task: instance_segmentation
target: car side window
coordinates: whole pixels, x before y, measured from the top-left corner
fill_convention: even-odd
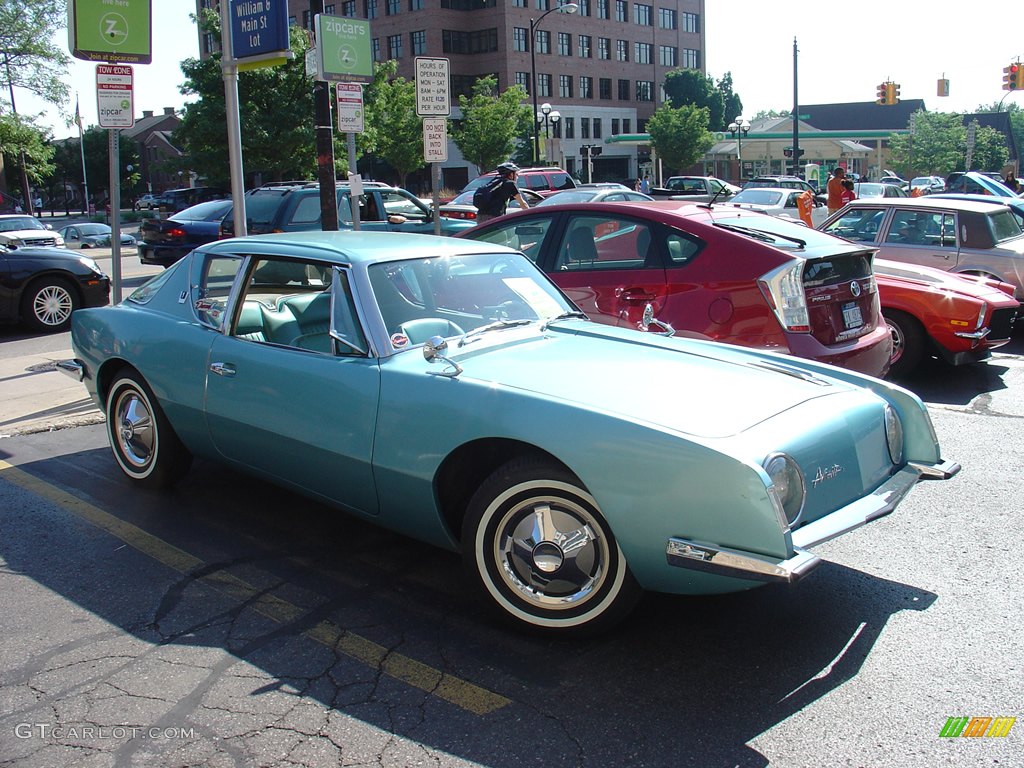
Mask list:
[[[560,271],[628,269],[633,270],[661,266],[654,245],[651,228],[643,221],[605,216],[571,216],[558,249],[554,269]]]
[[[669,257],[672,267],[679,267],[684,266],[690,262],[701,249],[701,243],[689,237],[686,237],[676,232],[670,232],[666,238],[666,244]]]
[[[937,246],[941,243],[942,223],[942,214],[938,212],[933,212],[913,210],[896,210],[894,214],[885,242],[897,244]]]
[[[572,178],[567,173],[557,173],[551,175],[549,182],[550,186],[553,190],[559,190],[572,189],[576,186]]]
[[[824,228],[827,233],[856,242],[874,242],[885,214],[882,209],[870,208],[854,208]]]
[[[541,246],[551,226],[552,218],[545,216],[536,216],[525,220],[520,218],[508,224],[488,231],[484,234],[474,239],[519,250],[536,263],[541,250]]]
[[[340,340],[336,351],[343,355],[366,355],[367,344],[356,315],[347,276],[326,264],[277,258],[260,258],[254,260],[238,302],[238,308],[229,335],[252,342],[272,344],[324,354],[336,353],[332,338]]]
[[[321,208],[319,195],[310,195],[300,198],[288,222],[289,225],[300,225],[315,224],[320,221],[321,213]]]
[[[230,294],[242,262],[240,257],[232,255],[219,255],[205,254],[203,258],[194,260],[191,284],[191,296],[195,317],[205,326],[219,330],[222,326]]]

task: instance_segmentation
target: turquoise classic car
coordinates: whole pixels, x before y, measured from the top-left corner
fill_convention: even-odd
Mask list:
[[[819,562],[807,549],[890,513],[920,479],[950,478],[960,467],[943,459],[926,408],[913,394],[888,383],[814,362],[710,342],[675,338],[589,322],[526,256],[488,243],[394,233],[308,232],[241,238],[204,245],[113,307],[76,311],[73,320],[74,359],[61,367],[80,378],[106,414],[109,439],[118,468],[138,484],[163,488],[181,478],[194,455],[220,460],[422,541],[462,552],[471,581],[498,615],[520,626],[557,633],[596,632],[625,617],[643,589],[694,594],[736,591],[767,582],[794,582]]]

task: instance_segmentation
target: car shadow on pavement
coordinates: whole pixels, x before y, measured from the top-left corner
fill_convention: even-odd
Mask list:
[[[672,765],[765,767],[770,761],[748,743],[856,676],[893,615],[928,609],[935,594],[829,562],[794,587],[771,586],[732,595],[697,597],[648,595],[622,627],[586,641],[529,636],[492,623],[467,593],[459,556],[398,536],[263,482],[199,461],[173,492],[142,492],[120,476],[107,449],[94,449],[32,461],[16,469],[78,499],[77,505],[50,494],[45,527],[26,511],[1,512],[0,554],[9,570],[42,586],[133,637],[137,658],[126,660],[124,644],[115,651],[136,681],[156,674],[144,656],[159,648],[172,676],[181,674],[193,648],[213,649],[220,660],[203,662],[206,673],[179,695],[174,680],[144,679],[166,699],[181,724],[195,724],[197,736],[237,750],[230,719],[243,713],[246,732],[283,728],[278,700],[311,702],[329,719],[354,720],[486,767]],[[5,687],[31,687],[48,675],[44,712],[62,713],[94,697],[116,714],[116,687],[99,661],[88,678],[62,684],[54,674],[86,656],[74,622],[57,632],[39,625],[40,647],[25,649],[5,673]],[[310,739],[330,728],[312,723],[303,738]],[[0,469],[0,493],[5,480],[23,477]],[[19,438],[41,444],[45,436]]]

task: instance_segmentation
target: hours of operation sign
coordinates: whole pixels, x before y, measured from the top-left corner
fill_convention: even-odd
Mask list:
[[[416,57],[415,61],[416,73],[417,113],[422,116],[435,115],[450,115],[450,74],[449,59],[442,58]]]

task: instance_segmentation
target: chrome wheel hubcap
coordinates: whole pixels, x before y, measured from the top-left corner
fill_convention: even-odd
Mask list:
[[[902,330],[891,322],[887,322],[889,327],[892,339],[892,349],[890,363],[894,364],[901,358],[904,350],[904,343]]]
[[[128,462],[138,469],[144,469],[151,463],[154,453],[156,438],[152,415],[145,401],[136,392],[126,392],[118,399],[115,410],[115,428],[121,453]]]
[[[72,297],[65,288],[58,286],[47,286],[37,293],[33,301],[33,313],[40,322],[50,326],[60,325],[68,320],[73,308]]]
[[[495,542],[495,553],[503,581],[522,598],[535,606],[550,609],[570,609],[594,596],[606,579],[609,557],[608,542],[598,534],[599,529],[590,510],[570,499],[526,498],[507,511],[499,525]]]

